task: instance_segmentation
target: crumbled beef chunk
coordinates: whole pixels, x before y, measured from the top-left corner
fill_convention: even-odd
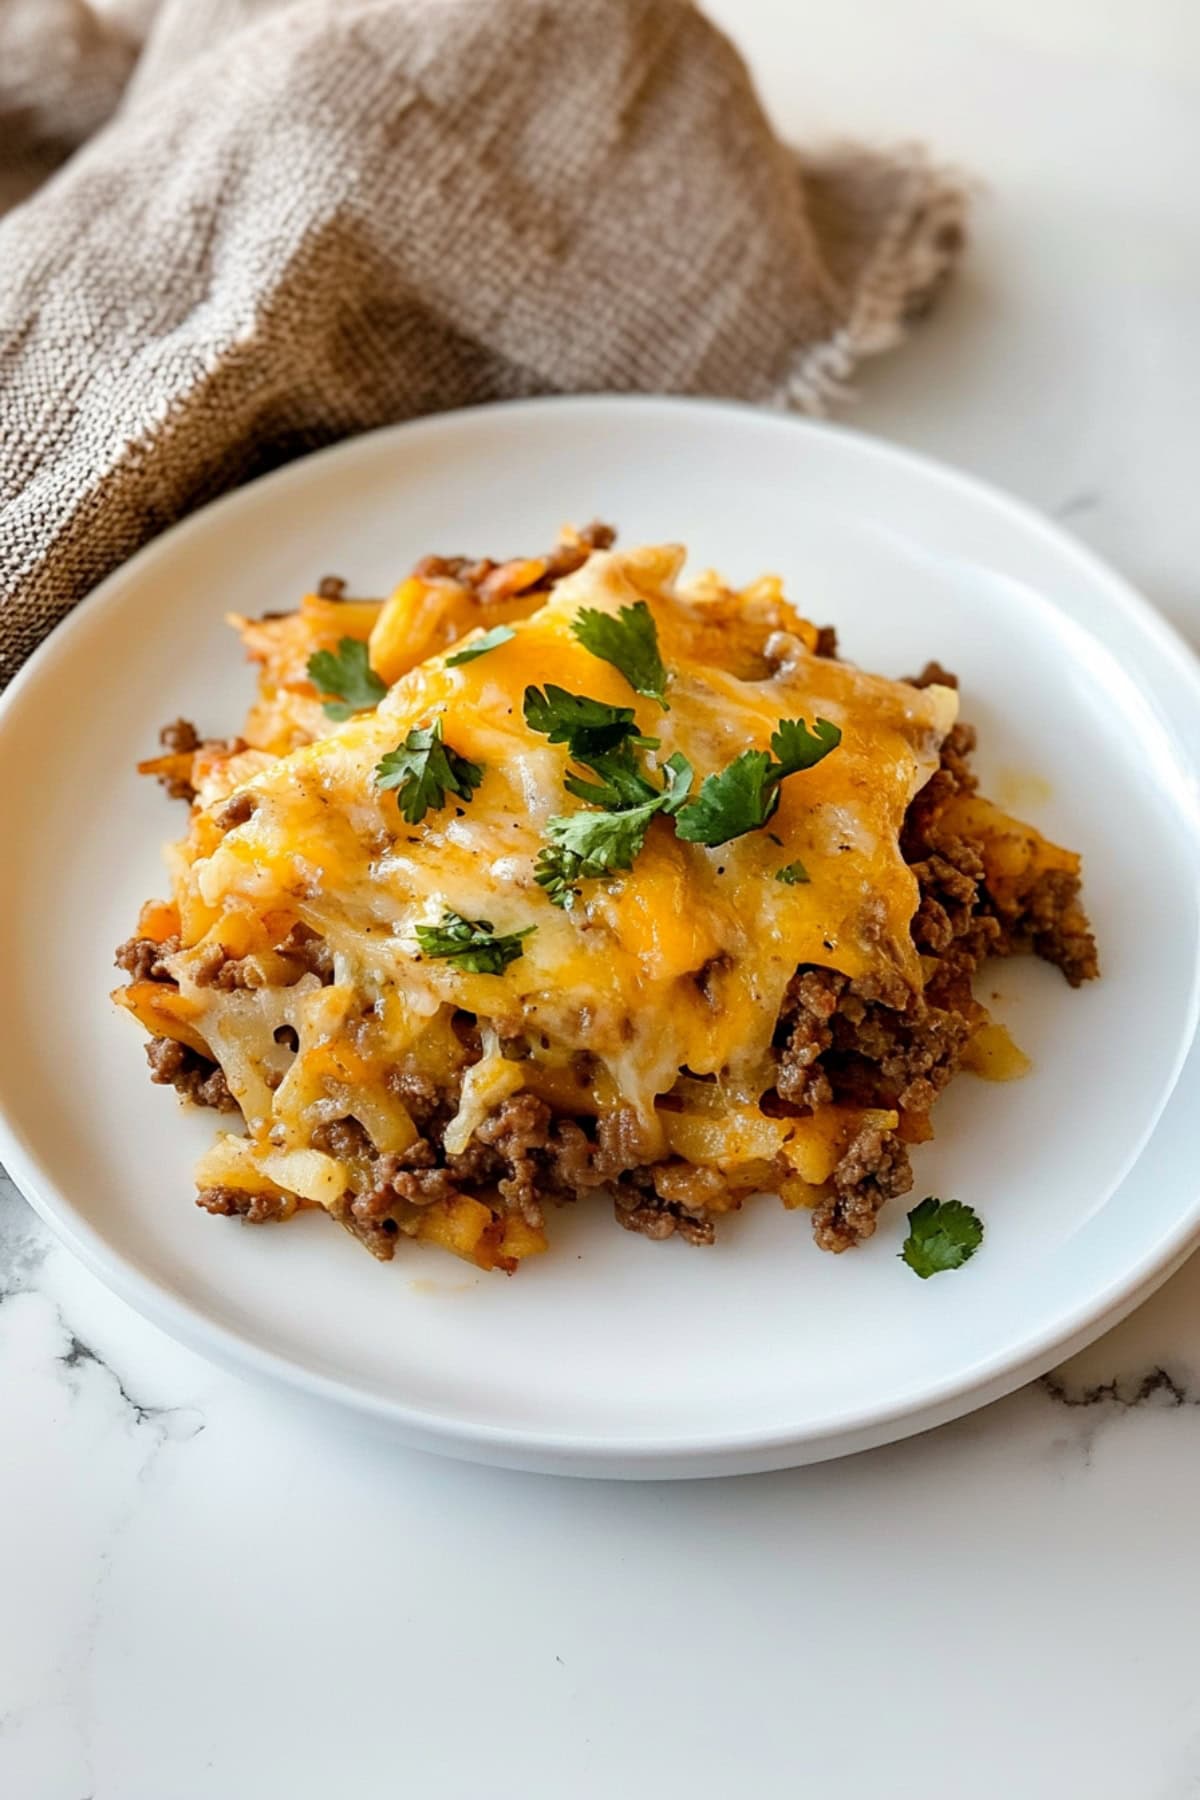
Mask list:
[[[928,660],[918,675],[906,678],[910,685],[921,689],[934,685],[940,685],[955,689],[958,689],[958,676],[947,670],[936,660]]]
[[[303,923],[299,922],[292,926],[286,937],[274,946],[276,951],[298,964],[302,971],[317,975],[325,986],[333,982],[333,953],[327,941]]]
[[[150,1039],[145,1048],[152,1081],[157,1084],[174,1086],[181,1097],[201,1106],[211,1107],[223,1111],[238,1111],[238,1106],[229,1089],[223,1072],[215,1063],[169,1037],[157,1036]]]
[[[257,809],[257,797],[250,792],[242,791],[231,796],[215,817],[215,821],[222,830],[228,831],[247,822]]]
[[[1098,954],[1093,934],[1079,901],[1079,879],[1066,871],[1049,870],[1043,873],[1027,899],[1020,928],[1031,940],[1036,954],[1060,968],[1070,985],[1076,987],[1099,974]]]
[[[316,589],[318,597],[338,602],[345,600],[347,584],[344,579],[333,575],[326,575],[321,578]]]
[[[130,975],[131,981],[151,980],[169,983],[173,978],[162,960],[179,949],[179,940],[176,934],[160,942],[148,938],[133,936],[117,948],[114,965]]]
[[[609,550],[616,539],[615,529],[596,521],[578,531],[578,542],[562,541],[549,553],[544,581],[554,582],[564,578],[582,566],[592,550]]]
[[[612,1180],[651,1161],[656,1148],[632,1105],[622,1104],[601,1115],[597,1128],[597,1147],[594,1158],[595,1169],[603,1180]]]
[[[424,1131],[442,1114],[447,1121],[453,1109],[450,1096],[427,1074],[399,1068],[386,1070],[384,1078],[387,1089],[400,1100],[420,1130]]]
[[[201,741],[193,724],[189,721],[180,718],[164,726],[159,733],[160,743],[169,754],[175,756],[189,756],[199,747]],[[156,778],[169,797],[190,802],[195,799],[196,791],[189,777],[190,767],[188,776],[170,770],[157,772]]]
[[[790,1032],[779,1053],[776,1087],[781,1098],[795,1106],[812,1107],[827,1102],[831,1095],[830,1083],[823,1070],[813,1067],[832,1043],[832,1031],[829,1022],[846,987],[846,977],[833,971],[813,967],[799,970],[790,983],[781,1016],[792,1021]]]
[[[836,628],[831,625],[818,627],[816,644],[814,650],[816,656],[836,661],[838,654],[838,642]]]
[[[885,1200],[910,1191],[913,1179],[906,1149],[896,1134],[871,1123],[862,1126],[836,1166],[833,1179],[834,1193],[819,1203],[813,1214],[813,1235],[820,1248],[838,1253],[871,1236],[876,1228],[877,1215]]]
[[[538,1185],[541,1173],[541,1164],[535,1153],[546,1148],[551,1113],[548,1106],[531,1094],[522,1092],[506,1098],[476,1132],[477,1140],[496,1151],[510,1171],[498,1182],[499,1192],[510,1208],[518,1212],[533,1229],[541,1228],[544,1216],[538,1200]]]
[[[423,557],[414,567],[413,574],[424,580],[451,579],[477,591],[482,600],[493,603],[531,587],[550,585],[579,569],[592,551],[609,549],[617,536],[611,527],[595,522],[578,531],[577,539],[561,540],[542,560],[545,570],[531,583],[520,575],[520,559],[498,564],[491,558],[431,555]]]
[[[250,1223],[260,1223],[289,1216],[294,1209],[290,1201],[282,1195],[264,1192],[255,1192],[221,1185],[200,1190],[196,1199],[197,1205],[212,1214],[227,1217],[240,1216]]]
[[[200,747],[201,740],[195,726],[190,721],[180,718],[162,727],[159,734],[159,740],[164,749],[173,754],[190,754]]]
[[[614,1190],[614,1211],[616,1219],[625,1229],[658,1241],[677,1234],[691,1245],[706,1245],[715,1241],[715,1228],[712,1221],[695,1217],[680,1205],[664,1199],[653,1191],[648,1194],[619,1183]]]

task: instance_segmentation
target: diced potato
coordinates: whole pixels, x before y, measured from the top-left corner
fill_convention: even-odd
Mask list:
[[[544,561],[503,565],[492,573],[482,593],[447,578],[425,580],[414,575],[403,581],[384,605],[370,638],[370,659],[373,668],[389,686],[427,657],[443,653],[472,630],[528,617],[545,603],[546,590],[507,591],[525,581],[536,581],[545,570]]]
[[[771,1161],[785,1146],[793,1121],[768,1118],[755,1107],[732,1107],[717,1117],[662,1111],[659,1116],[668,1144],[672,1151],[691,1162],[724,1169],[753,1161]]]
[[[517,1261],[543,1252],[549,1247],[545,1232],[531,1226],[518,1215],[510,1214],[505,1219],[499,1247],[502,1258]]]
[[[163,982],[147,980],[134,982],[113,992],[114,1001],[132,1014],[152,1036],[171,1037],[206,1058],[212,1053],[193,1021],[197,1015],[197,1008],[173,987]]]
[[[303,1148],[280,1150],[255,1146],[253,1153],[257,1167],[272,1183],[286,1191],[293,1192],[328,1209],[341,1199],[349,1184],[347,1169],[342,1162],[315,1149]]]
[[[1049,841],[1031,826],[1010,817],[985,798],[975,794],[959,794],[952,799],[939,819],[937,829],[980,841],[987,888],[1001,910],[1016,911],[1039,876],[1050,869],[1077,875],[1080,867],[1080,856]]]
[[[197,1188],[230,1187],[250,1193],[266,1194],[284,1203],[283,1216],[289,1216],[298,1206],[297,1196],[274,1183],[265,1176],[256,1158],[256,1147],[250,1139],[231,1133],[220,1133],[214,1143],[198,1162],[195,1173]]]
[[[1017,1046],[1004,1025],[989,1021],[978,1029],[968,1043],[963,1053],[962,1066],[984,1079],[995,1081],[1008,1081],[1021,1079],[1030,1072],[1032,1065],[1029,1058]]]
[[[822,1196],[822,1187],[808,1183],[798,1176],[787,1176],[778,1185],[779,1196],[784,1206],[790,1210],[815,1207]]]
[[[432,1243],[485,1269],[505,1265],[499,1250],[502,1227],[489,1208],[481,1202],[463,1195],[451,1200],[438,1201],[422,1209],[417,1217],[415,1235],[421,1241]]]
[[[180,923],[178,910],[174,903],[151,900],[142,905],[138,920],[138,935],[160,944],[180,932]]]
[[[866,1124],[875,1124],[885,1130],[896,1130],[900,1114],[890,1110],[829,1106],[820,1109],[811,1116],[791,1121],[792,1131],[784,1150],[784,1156],[804,1182],[816,1186],[828,1181],[841,1157],[858,1131]]]

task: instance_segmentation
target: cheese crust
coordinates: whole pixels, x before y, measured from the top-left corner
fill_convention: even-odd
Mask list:
[[[115,995],[150,1031],[219,1069],[244,1129],[221,1136],[197,1173],[204,1204],[260,1218],[321,1206],[384,1257],[403,1236],[437,1243],[486,1267],[511,1268],[547,1243],[543,1201],[616,1188],[621,1222],[643,1211],[701,1240],[755,1188],[775,1188],[790,1206],[828,1201],[839,1164],[867,1132],[902,1141],[902,1108],[886,1081],[814,1085],[808,1105],[780,1093],[780,1054],[794,1036],[796,981],[816,969],[839,998],[915,1019],[925,1006],[932,956],[913,931],[924,893],[905,832],[915,801],[942,767],[959,708],[953,685],[890,680],[820,652],[820,637],[769,577],[737,593],[711,576],[682,581],[683,549],[669,545],[619,552],[574,539],[580,566],[554,580],[549,560],[414,574],[383,604],[311,596],[293,616],[237,622],[262,673],[243,739],[192,748],[187,775],[195,789],[189,833],[168,852],[173,898],[146,910],[138,943],[157,943],[156,971]],[[829,720],[842,734],[835,752],[784,782],[770,825],[713,848],[681,840],[668,816],[654,817],[632,868],[584,884],[570,909],[554,905],[534,876],[550,820],[580,807],[564,788],[569,749],[530,729],[522,705],[527,686],[550,684],[635,713],[650,776],[680,753],[701,781],[748,749],[766,750],[781,719]],[[374,774],[383,756],[437,719],[452,750],[483,769],[477,789],[409,822]],[[649,607],[670,678],[669,709],[633,693],[621,671],[588,651],[572,629],[584,607],[612,615],[637,602]],[[387,691],[376,707],[335,726],[306,674],[309,656],[349,636],[365,641]],[[417,932],[452,913],[524,937],[520,954],[496,974],[423,953]],[[1018,878],[1028,885],[1054,867],[1077,891],[1078,860],[1029,833]],[[504,643],[452,665],[452,647],[498,622],[512,628]],[[777,873],[796,862],[808,878],[790,886]],[[1013,821],[988,820],[993,844]]]

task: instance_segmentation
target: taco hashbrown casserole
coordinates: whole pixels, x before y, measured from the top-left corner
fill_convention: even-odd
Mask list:
[[[405,1237],[439,1245],[485,1269],[509,1270],[547,1245],[547,1204],[607,1195],[628,1230],[708,1244],[720,1217],[764,1190],[811,1211],[817,1244],[838,1252],[872,1235],[881,1205],[912,1187],[910,1149],[930,1137],[933,1101],[961,1066],[1005,1077],[1021,1058],[971,993],[982,960],[1032,949],[1076,985],[1098,973],[1093,940],[1079,900],[1079,860],[979,794],[953,677],[933,664],[911,682],[870,675],[838,657],[834,634],[801,618],[772,576],[734,592],[711,575],[680,583],[684,551],[672,546],[615,551],[607,527],[568,533],[550,555],[501,563],[427,557],[385,602],[354,600],[329,579],[294,612],[234,621],[258,670],[258,692],[239,738],[205,741],[183,720],[163,731],[164,753],[141,766],[191,804],[188,834],[168,850],[172,899],[148,902],[117,960],[129,979],[113,996],[148,1031],[151,1079],[231,1116],[197,1170],[200,1206],[259,1223],[319,1206],[384,1260]]]

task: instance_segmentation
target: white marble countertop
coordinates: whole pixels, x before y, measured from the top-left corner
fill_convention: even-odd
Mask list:
[[[789,1475],[673,1486],[596,1484],[491,1472],[407,1454],[351,1425],[220,1374],[140,1321],[55,1246],[9,1187],[0,1196],[0,1787],[2,1800],[384,1800],[580,1800],[616,1794],[950,1800],[1179,1800],[1200,1794],[1196,1497],[1200,1489],[1200,1258],[1129,1321],[1056,1375],[960,1423],[891,1449]],[[1192,0],[868,0],[838,9],[816,0],[721,0],[710,8],[744,46],[778,121],[795,137],[833,130],[926,138],[981,177],[974,250],[960,284],[907,351],[868,370],[854,422],[977,470],[1070,522],[1200,642],[1195,409],[1199,386],[1200,13]]]

